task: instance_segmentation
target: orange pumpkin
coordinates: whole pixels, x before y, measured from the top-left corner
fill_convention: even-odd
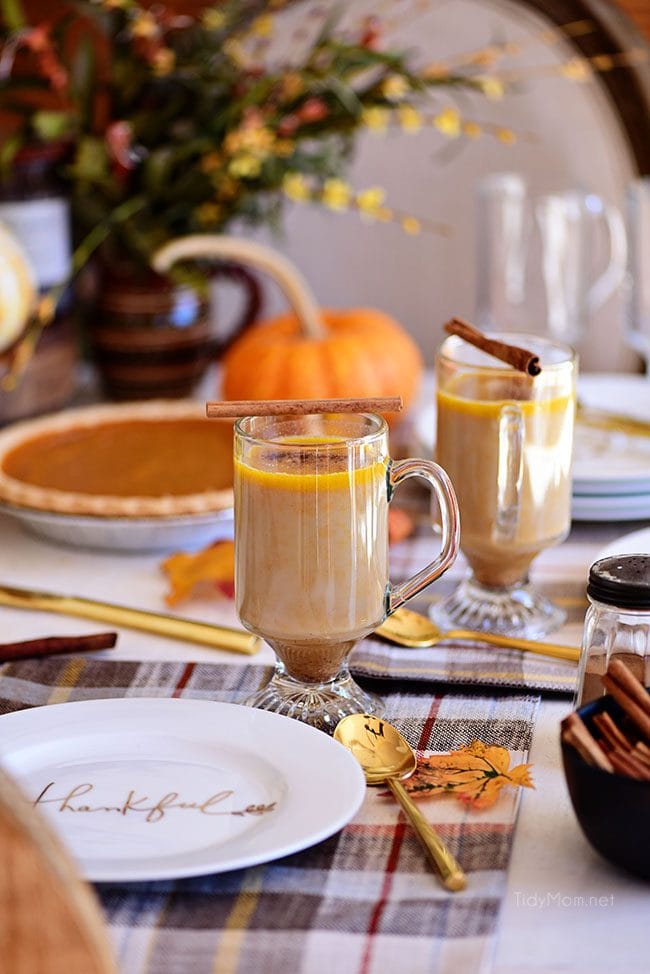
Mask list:
[[[406,408],[416,394],[423,369],[422,357],[415,342],[396,321],[381,311],[365,308],[338,310],[324,309],[319,312],[324,332],[318,337],[306,334],[296,315],[288,313],[258,324],[247,330],[232,346],[223,359],[223,398],[228,399],[273,399],[332,398],[400,395]]]

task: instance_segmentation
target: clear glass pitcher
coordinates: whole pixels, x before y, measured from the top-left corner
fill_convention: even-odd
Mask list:
[[[575,345],[585,338],[591,317],[623,283],[626,273],[627,244],[625,222],[621,212],[595,194],[577,188],[531,197],[525,180],[520,173],[492,173],[477,185],[477,267],[476,320],[481,327],[505,331],[529,331]],[[597,268],[595,255],[605,258],[605,268]]]

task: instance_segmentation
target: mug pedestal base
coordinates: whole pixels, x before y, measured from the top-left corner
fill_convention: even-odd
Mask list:
[[[486,587],[470,578],[463,581],[451,595],[430,609],[431,619],[444,631],[463,628],[475,631],[522,637],[526,639],[537,639],[560,627],[566,618],[566,613],[533,589],[528,580],[516,585],[500,587]]]
[[[353,680],[346,663],[333,680],[323,683],[303,683],[289,676],[282,664],[278,662],[274,675],[268,683],[253,695],[244,701],[246,705],[288,716],[331,734],[342,718],[353,713],[368,713],[380,716],[384,710],[383,701],[376,695],[365,691]]]

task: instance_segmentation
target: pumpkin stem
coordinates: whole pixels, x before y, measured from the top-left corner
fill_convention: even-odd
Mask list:
[[[178,260],[194,258],[216,257],[234,259],[250,265],[272,277],[280,287],[297,317],[305,334],[314,339],[323,338],[326,333],[314,295],[303,276],[291,262],[270,248],[254,242],[233,236],[212,234],[197,234],[179,238],[166,244],[153,255],[151,266],[160,273],[164,273]]]

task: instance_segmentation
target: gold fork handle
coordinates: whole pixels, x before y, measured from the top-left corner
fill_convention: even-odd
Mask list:
[[[488,633],[479,632],[468,630],[458,629],[444,632],[444,639],[463,639],[486,643],[505,648],[510,648],[530,651],[534,653],[571,661],[578,662],[580,655],[580,649],[576,647],[549,643],[543,643],[516,637],[511,637]]]
[[[459,865],[436,832],[426,820],[413,800],[397,778],[387,778],[387,784],[408,818],[424,848],[439,874],[443,884],[449,891],[456,892],[464,889],[466,885],[466,877]]]

